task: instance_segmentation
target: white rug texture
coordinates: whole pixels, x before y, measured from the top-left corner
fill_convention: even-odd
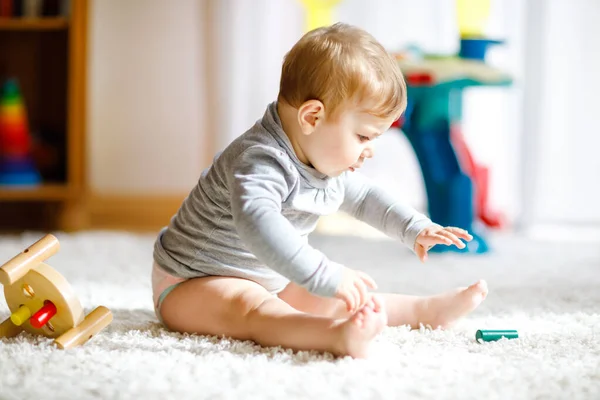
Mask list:
[[[297,399],[600,399],[600,244],[584,245],[534,242],[518,237],[498,237],[491,240],[495,251],[486,256],[435,255],[423,266],[405,247],[393,241],[314,235],[310,241],[334,260],[366,271],[376,279],[381,290],[412,294],[433,294],[485,278],[491,292],[483,305],[449,331],[414,330],[404,327],[386,328],[375,344],[374,352],[370,360],[339,359],[315,352],[294,353],[281,348],[263,348],[255,344],[223,338],[171,333],[159,325],[152,310],[150,275],[153,236],[111,232],[92,232],[70,235],[57,233],[62,250],[47,262],[64,275],[73,286],[87,312],[102,304],[114,312],[114,322],[84,346],[66,351],[54,348],[49,339],[24,334],[12,339],[0,339],[0,399]],[[0,236],[0,264],[5,262],[41,237],[42,233],[27,233],[20,236]],[[478,344],[474,338],[477,329],[518,329],[520,339]],[[8,318],[9,310],[0,296],[0,319]]]

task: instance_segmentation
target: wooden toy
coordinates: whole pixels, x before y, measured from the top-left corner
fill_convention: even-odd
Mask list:
[[[56,339],[53,342],[61,349],[71,348],[85,343],[112,322],[112,312],[101,305],[85,316],[82,305],[69,284],[63,276],[50,266],[42,262],[59,251],[59,242],[55,236],[48,234],[0,267],[0,282],[4,287],[5,298],[12,315],[0,324],[0,337],[14,337],[23,331]]]

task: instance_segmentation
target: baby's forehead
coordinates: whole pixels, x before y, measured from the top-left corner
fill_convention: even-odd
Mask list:
[[[351,117],[356,123],[362,125],[370,127],[376,130],[382,130],[386,129],[394,120],[379,117],[371,113],[367,110],[363,109],[355,109],[350,111]]]

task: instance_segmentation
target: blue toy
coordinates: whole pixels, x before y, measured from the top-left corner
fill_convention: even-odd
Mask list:
[[[407,82],[408,102],[407,110],[395,126],[402,128],[418,158],[425,183],[430,217],[436,222],[444,226],[455,226],[468,230],[474,237],[463,250],[453,246],[435,246],[431,251],[436,252],[453,251],[473,253],[484,253],[489,250],[482,233],[473,225],[477,216],[486,226],[499,227],[503,225],[502,216],[489,210],[487,198],[488,182],[488,170],[475,162],[460,132],[462,113],[462,92],[466,87],[481,86],[508,86],[513,81],[507,74],[485,64],[485,56],[489,46],[503,43],[485,37],[485,30],[491,7],[490,0],[456,0],[457,19],[460,38],[460,48],[458,56],[443,57],[424,56],[413,48],[398,57],[398,62]]]
[[[418,159],[425,183],[430,217],[436,222],[444,226],[456,226],[467,230],[475,237],[463,250],[453,246],[435,246],[431,251],[436,252],[453,251],[475,253],[485,253],[489,249],[482,232],[478,232],[474,224],[476,209],[473,176],[469,175],[460,161],[457,149],[452,141],[452,131],[459,130],[462,117],[462,92],[466,87],[481,86],[505,86],[511,83],[511,77],[479,61],[452,57],[425,56],[420,58],[399,58],[398,62],[406,78],[408,95],[408,106],[399,124],[412,146]]]

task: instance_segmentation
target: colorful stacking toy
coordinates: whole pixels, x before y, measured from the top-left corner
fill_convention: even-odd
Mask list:
[[[14,79],[10,79],[4,85],[0,102],[0,185],[35,185],[40,183],[41,179],[31,156],[31,139],[25,106],[19,90],[18,82]]]

